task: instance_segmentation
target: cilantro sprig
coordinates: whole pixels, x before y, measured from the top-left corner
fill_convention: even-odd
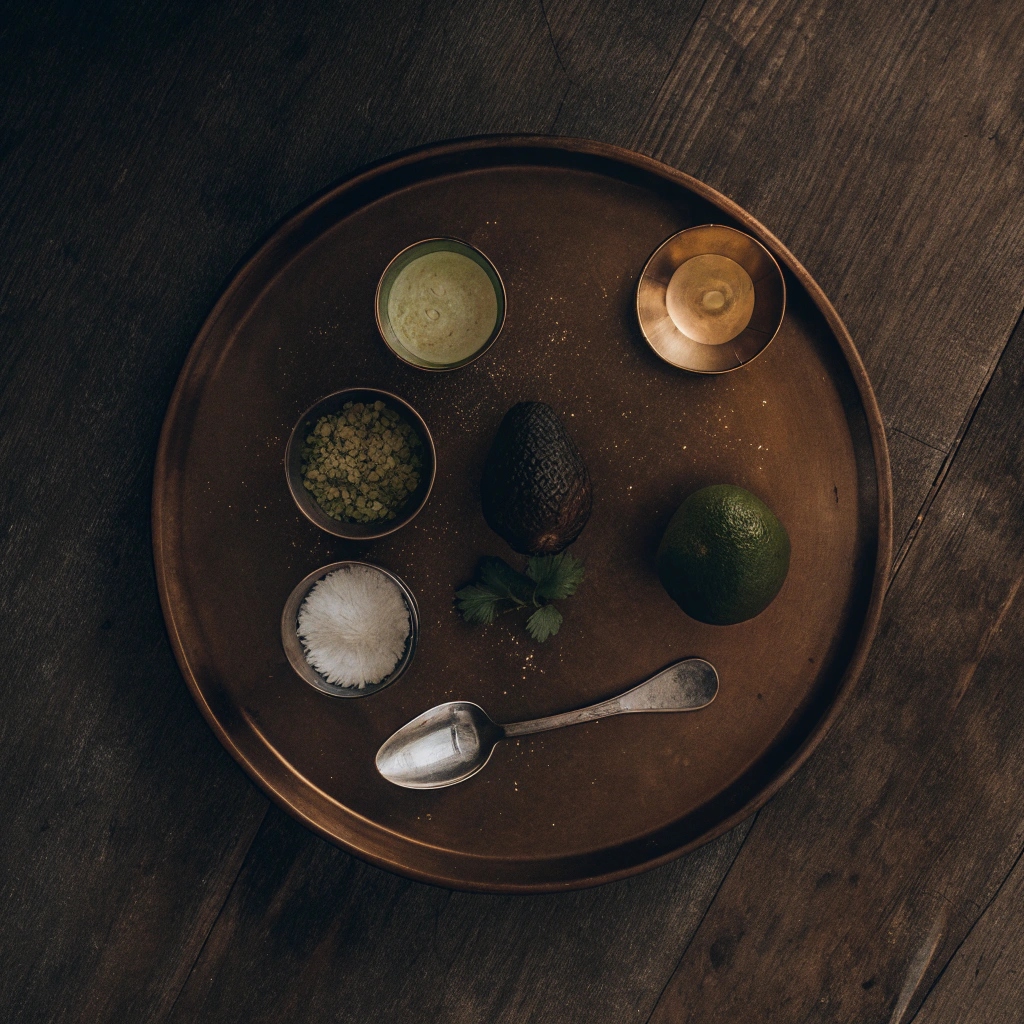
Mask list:
[[[583,563],[566,552],[554,555],[534,556],[528,559],[525,573],[518,571],[498,557],[486,557],[480,560],[476,581],[456,592],[456,606],[466,622],[477,625],[489,625],[503,612],[529,610],[526,629],[535,641],[544,642],[557,633],[563,621],[563,615],[551,602],[568,598],[574,594],[582,581],[584,573]]]

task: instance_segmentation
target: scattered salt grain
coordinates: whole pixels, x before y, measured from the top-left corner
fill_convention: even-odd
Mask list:
[[[316,583],[299,609],[297,632],[303,644],[307,661],[331,684],[347,688],[361,688],[379,683],[389,676],[403,655],[411,630],[410,614],[402,591],[390,577],[369,566],[354,565],[338,569]]]

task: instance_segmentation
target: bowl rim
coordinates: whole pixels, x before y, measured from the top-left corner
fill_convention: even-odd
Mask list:
[[[367,541],[379,539],[396,532],[414,519],[427,503],[432,492],[437,472],[437,455],[433,437],[423,417],[410,403],[393,393],[374,387],[352,386],[325,395],[304,410],[293,426],[286,445],[284,457],[284,470],[289,491],[300,512],[312,523],[325,532],[344,539],[355,541]],[[429,457],[430,467],[423,493],[410,507],[408,511],[392,520],[385,520],[378,529],[368,528],[369,524],[346,523],[328,516],[302,485],[297,471],[293,471],[296,450],[310,420],[324,414],[325,407],[344,404],[345,397],[358,394],[372,395],[404,413],[419,436]]]
[[[379,334],[389,352],[402,363],[415,369],[427,372],[449,372],[463,368],[474,362],[491,349],[502,332],[507,317],[508,295],[504,280],[493,261],[477,246],[453,235],[438,235],[416,240],[398,251],[388,262],[378,280],[374,298],[374,315]],[[396,263],[412,251],[422,246],[437,242],[454,243],[475,253],[488,265],[497,283],[498,315],[490,336],[477,350],[463,360],[448,364],[425,364],[406,357],[388,338],[381,311],[382,292],[386,281]]]
[[[635,308],[640,332],[649,348],[665,363],[687,372],[711,376],[731,372],[750,363],[765,351],[778,334],[785,317],[787,298],[785,276],[775,256],[761,241],[749,233],[730,225],[710,222],[691,226],[674,233],[659,244],[645,262],[638,281],[635,296]],[[732,365],[710,368],[675,361],[667,357],[650,335],[649,317],[644,308],[644,295],[654,281],[654,287],[664,289],[668,285],[657,280],[651,269],[667,248],[683,236],[693,232],[703,232],[711,229],[739,236],[768,260],[769,272],[754,280],[755,294],[760,283],[770,276],[779,286],[778,314],[770,332],[758,330],[748,325],[733,339],[718,346],[705,346],[683,334],[670,319],[671,331],[680,338],[685,338],[690,345],[706,349],[730,350],[736,362]],[[737,355],[733,347],[748,332],[762,335],[764,339],[750,355],[743,358]]]
[[[318,691],[334,697],[355,698],[368,696],[381,690],[395,682],[406,670],[412,661],[417,647],[419,634],[419,609],[414,593],[402,578],[376,563],[355,559],[331,563],[309,573],[292,589],[282,610],[281,621],[281,639],[286,658],[297,675]],[[403,654],[390,674],[377,684],[368,684],[361,688],[330,684],[307,660],[297,630],[298,613],[308,594],[316,583],[340,568],[360,566],[382,573],[397,585],[404,598],[410,616],[410,631]]]

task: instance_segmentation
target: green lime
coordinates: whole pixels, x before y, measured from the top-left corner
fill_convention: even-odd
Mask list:
[[[656,570],[665,589],[687,614],[700,621],[718,625],[735,624],[763,612],[781,589],[789,569],[790,543],[787,532],[768,506],[753,494],[739,486],[722,484],[705,487],[689,496],[674,514],[660,543],[656,558]]]

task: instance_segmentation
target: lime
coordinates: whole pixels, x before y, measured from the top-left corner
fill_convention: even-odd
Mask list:
[[[790,542],[786,530],[766,504],[750,492],[736,485],[721,484],[706,487],[690,495],[674,514],[661,541],[656,558],[656,570],[665,589],[687,614],[702,622],[719,625],[734,624],[756,616],[770,604],[783,585],[789,568]]]

